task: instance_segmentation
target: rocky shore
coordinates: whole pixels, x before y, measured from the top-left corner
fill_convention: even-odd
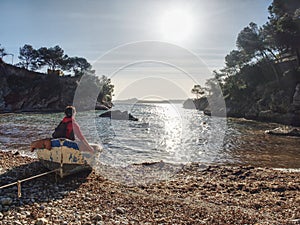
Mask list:
[[[0,190],[0,224],[198,224],[281,224],[300,224],[300,173],[279,171],[266,168],[257,168],[249,166],[227,166],[215,165],[207,166],[196,164],[190,164],[182,167],[174,176],[169,179],[146,184],[128,185],[112,181],[97,173],[94,170],[60,179],[53,174],[22,183],[22,197],[18,199],[16,186]],[[0,152],[0,185],[2,185],[47,171],[34,159],[20,156],[16,154]],[[152,164],[144,164],[143,167],[148,167]]]

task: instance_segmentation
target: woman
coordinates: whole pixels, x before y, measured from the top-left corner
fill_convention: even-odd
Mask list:
[[[71,106],[67,106],[65,109],[65,116],[61,122],[55,130],[56,131],[52,134],[53,138],[66,138],[74,141],[75,140],[75,136],[81,141],[77,143],[81,151],[87,151],[93,153],[94,153],[94,149],[90,146],[85,137],[84,137],[78,124],[75,120],[76,111],[75,107]]]

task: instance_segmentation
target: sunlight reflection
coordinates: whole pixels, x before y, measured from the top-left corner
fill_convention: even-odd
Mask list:
[[[176,151],[179,147],[181,143],[182,129],[182,119],[180,114],[178,110],[174,105],[170,104],[166,104],[164,105],[163,105],[164,125],[164,130],[165,134],[163,138],[164,138],[165,146],[165,150],[170,153],[176,154],[177,151]]]

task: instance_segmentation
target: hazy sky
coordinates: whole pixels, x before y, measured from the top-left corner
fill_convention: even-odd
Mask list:
[[[14,54],[14,63],[17,62],[18,49],[25,44],[31,44],[35,49],[43,46],[50,47],[57,45],[61,46],[69,56],[86,57],[100,75],[104,73],[111,78],[115,87],[115,98],[123,99],[132,97],[145,98],[157,97],[162,99],[171,98],[184,98],[191,96],[190,91],[195,82],[201,82],[210,76],[211,71],[221,69],[224,64],[224,57],[235,48],[236,37],[241,30],[251,22],[261,25],[267,21],[268,14],[267,9],[272,0],[195,0],[191,1],[137,0],[120,1],[72,0],[0,0],[1,17],[0,32],[0,44],[9,53]],[[195,57],[199,57],[199,70],[190,69],[195,67],[195,61],[191,63]],[[5,56],[4,61],[11,63],[11,56]],[[194,77],[201,69],[201,78]]]

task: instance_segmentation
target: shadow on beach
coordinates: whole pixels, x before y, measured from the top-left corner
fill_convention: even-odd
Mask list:
[[[0,189],[0,198],[2,206],[2,210],[5,211],[10,210],[17,207],[39,203],[42,207],[41,203],[48,202],[60,199],[63,199],[65,195],[72,191],[76,191],[80,186],[87,181],[87,178],[91,172],[91,170],[87,170],[76,174],[67,176],[61,179],[58,174],[53,173],[22,182],[21,185],[21,196],[22,197],[18,198],[18,189],[17,184],[6,188]],[[34,161],[29,163],[14,167],[5,172],[0,175],[0,186],[8,184],[27,178],[35,176],[39,174],[44,173],[49,171],[38,161]]]

